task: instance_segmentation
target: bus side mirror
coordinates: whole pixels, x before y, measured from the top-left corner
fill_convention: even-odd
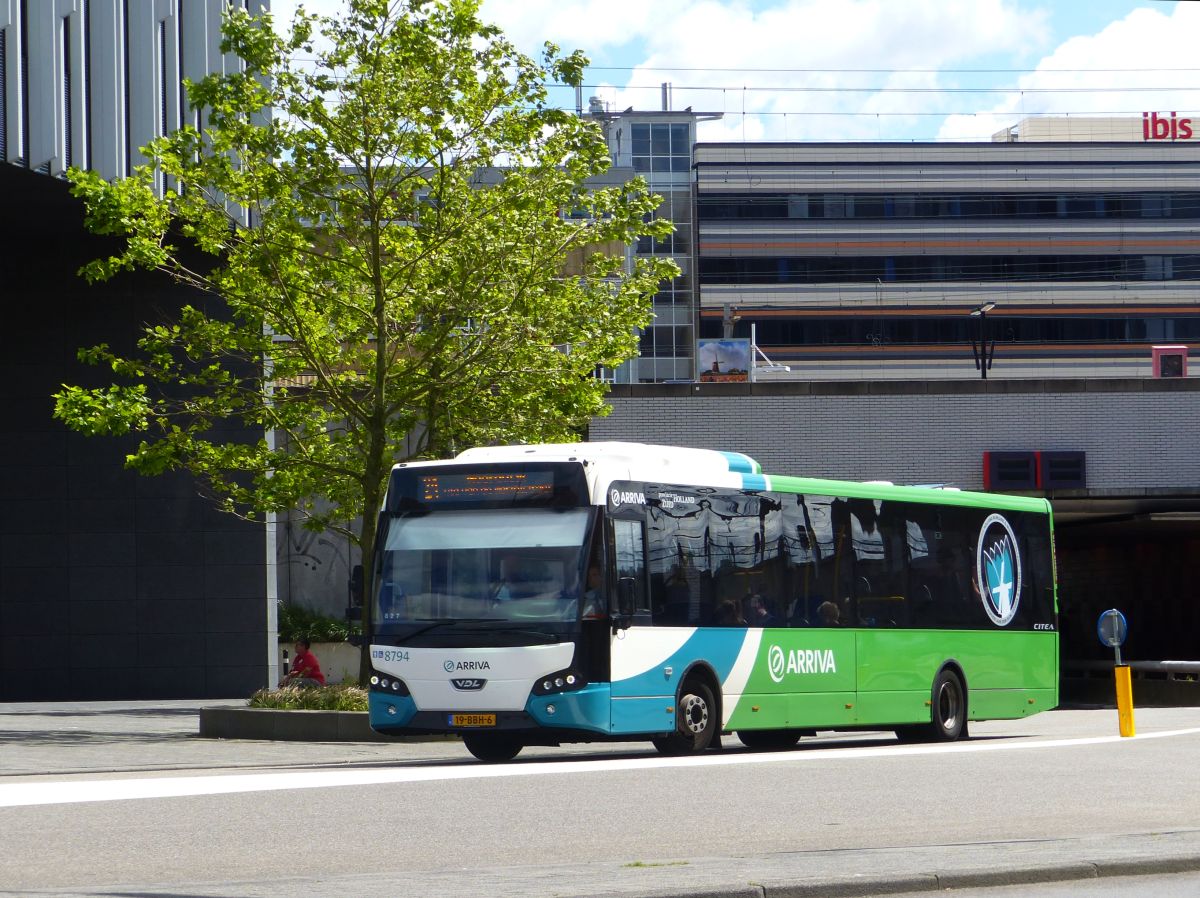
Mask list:
[[[364,576],[363,567],[360,563],[351,568],[348,584],[348,598],[350,607],[361,607],[364,600]]]

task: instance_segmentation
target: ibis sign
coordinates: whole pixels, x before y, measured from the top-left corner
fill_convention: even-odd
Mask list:
[[[1167,141],[1192,140],[1194,135],[1193,118],[1178,117],[1175,111],[1169,113],[1147,112],[1142,112],[1142,135],[1144,141]]]

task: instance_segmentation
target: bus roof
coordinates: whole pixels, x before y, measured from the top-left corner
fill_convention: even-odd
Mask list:
[[[534,459],[607,461],[639,467],[650,466],[742,473],[761,473],[761,466],[753,459],[742,453],[705,449],[615,441],[482,447],[465,450],[456,457],[455,461],[510,461]]]
[[[617,480],[660,482],[665,484],[727,487],[860,498],[889,499],[955,506],[990,507],[1005,510],[1050,513],[1050,502],[1043,498],[922,486],[895,485],[882,481],[862,482],[763,474],[760,465],[750,456],[736,452],[630,442],[600,441],[596,442],[490,446],[467,449],[453,459],[429,462],[410,462],[396,467],[421,467],[429,465],[506,463],[536,461],[573,461],[586,463],[593,493],[598,499],[610,483]]]
[[[1050,502],[1045,498],[920,486],[900,486],[877,482],[860,482],[798,477],[767,475],[768,489],[796,493],[918,502],[964,507],[982,507],[1038,513],[1051,513]]]

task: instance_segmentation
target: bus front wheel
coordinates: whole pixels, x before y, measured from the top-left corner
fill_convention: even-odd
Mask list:
[[[468,733],[463,736],[464,743],[468,751],[479,760],[486,762],[506,762],[516,757],[523,747],[521,742],[511,736],[488,733]]]
[[[656,749],[664,755],[681,755],[705,751],[711,744],[718,727],[716,703],[711,688],[697,680],[689,680],[681,691],[676,708],[676,727],[674,733],[651,740]]]
[[[931,695],[931,722],[925,725],[896,728],[896,734],[902,741],[951,742],[967,735],[967,707],[966,690],[960,677],[952,670],[942,669],[934,682]]]

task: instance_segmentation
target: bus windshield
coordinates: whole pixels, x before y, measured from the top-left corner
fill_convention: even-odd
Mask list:
[[[503,621],[527,623],[572,621],[577,619],[585,541],[592,512],[589,508],[558,509],[518,509],[441,510],[417,516],[386,516],[372,616],[376,631],[426,621]]]

